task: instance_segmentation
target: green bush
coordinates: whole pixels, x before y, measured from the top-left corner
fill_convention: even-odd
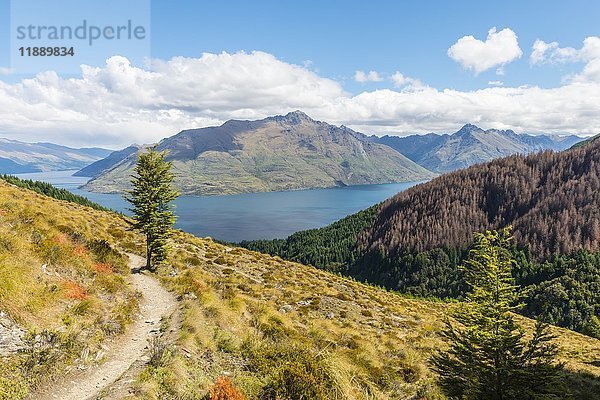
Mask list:
[[[582,333],[589,336],[599,339],[600,339],[600,320],[597,316],[593,316],[585,322],[582,329]]]
[[[339,386],[330,370],[326,353],[318,352],[307,346],[292,345],[288,342],[266,344],[265,341],[247,339],[242,345],[240,350],[244,358],[248,360],[248,370],[267,376],[267,382],[261,390],[258,398],[265,400],[274,400],[278,399],[295,400],[307,399],[324,400],[341,398]]]

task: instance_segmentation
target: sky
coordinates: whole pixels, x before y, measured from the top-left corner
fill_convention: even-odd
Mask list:
[[[592,134],[600,131],[600,1],[513,1],[493,2],[471,1],[213,1],[131,0],[108,5],[110,1],[78,1],[79,8],[70,0],[58,0],[51,3],[34,0],[12,0],[0,0],[0,137],[26,141],[47,141],[76,146],[94,145],[117,148],[133,143],[151,143],[184,129],[220,124],[229,119],[256,119],[300,109],[316,119],[349,126],[364,133],[401,135],[432,132],[454,132],[466,123],[527,133]],[[127,20],[142,21],[149,34],[145,42],[98,41],[94,46],[75,45],[79,55],[89,50],[86,57],[67,68],[48,59],[19,57],[12,39],[17,24],[42,21],[46,24],[54,18],[56,24],[85,18],[102,25]]]

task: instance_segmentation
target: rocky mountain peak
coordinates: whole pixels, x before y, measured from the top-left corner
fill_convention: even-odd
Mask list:
[[[267,120],[274,120],[278,122],[293,125],[298,125],[304,123],[315,123],[316,121],[314,120],[305,113],[299,110],[294,111],[290,112],[285,115],[280,115],[272,117],[267,118]]]
[[[482,131],[482,129],[477,126],[473,124],[467,123],[458,131],[457,130],[456,135],[461,136],[469,134],[476,131]]]

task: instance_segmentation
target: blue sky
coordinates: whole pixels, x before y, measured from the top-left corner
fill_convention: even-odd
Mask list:
[[[151,56],[166,59],[176,56],[198,57],[205,52],[213,53],[260,50],[270,53],[287,62],[299,64],[309,61],[321,75],[342,81],[347,90],[354,92],[379,87],[386,87],[386,83],[356,84],[352,78],[356,70],[373,70],[391,74],[400,69],[405,75],[414,76],[434,87],[473,89],[487,86],[488,82],[498,80],[493,69],[476,76],[465,71],[447,56],[447,49],[459,38],[466,35],[484,38],[491,27],[513,29],[525,54],[520,59],[508,66],[502,81],[507,85],[517,86],[526,84],[550,87],[558,85],[562,76],[577,69],[577,65],[565,65],[553,68],[538,68],[530,66],[527,57],[535,40],[558,41],[564,46],[579,47],[583,38],[599,34],[600,2],[592,0],[566,1],[544,1],[540,0],[491,2],[481,1],[316,1],[288,2],[271,0],[255,1],[191,1],[153,0],[151,4],[152,16]],[[0,65],[9,65],[9,50],[10,0],[0,0],[0,38]]]
[[[468,34],[483,39],[490,28],[511,28],[517,35],[525,56],[506,68],[505,84],[514,86],[528,84],[548,87],[558,85],[562,76],[577,67],[540,68],[530,67],[527,57],[535,40],[558,41],[564,46],[580,47],[584,37],[600,34],[600,1],[422,1],[379,1],[221,1],[217,2],[169,1],[153,1],[152,47],[153,57],[168,58],[177,55],[198,56],[202,52],[261,50],[275,55],[284,61],[300,64],[309,59],[321,75],[344,81],[350,91],[360,91],[366,85],[355,85],[352,78],[356,70],[374,70],[392,73],[399,69],[408,76],[414,76],[435,87],[470,89],[488,86],[487,81],[499,79],[492,70],[476,77],[464,71],[446,55],[447,49],[459,38]],[[385,87],[383,82],[370,87]]]
[[[151,50],[142,52],[133,42],[121,49],[108,41],[94,48],[81,69],[78,62],[74,71],[64,71],[50,64],[45,68],[32,63],[27,74],[12,66],[10,0],[0,0],[0,135],[21,140],[50,140],[73,145],[104,145],[116,148],[133,142],[152,142],[182,129],[218,124],[230,118],[253,119],[300,108],[315,118],[346,125],[366,133],[403,135],[430,132],[453,132],[469,121],[485,128],[513,129],[521,133],[590,134],[600,132],[600,1],[367,1],[151,1]],[[128,18],[138,18],[147,1],[89,2],[89,14],[115,23]],[[19,0],[44,4],[27,10],[27,18],[44,20],[50,15],[76,21],[83,16],[65,1]]]

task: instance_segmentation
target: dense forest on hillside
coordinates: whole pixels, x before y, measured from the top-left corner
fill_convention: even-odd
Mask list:
[[[600,148],[600,142],[596,141],[569,151],[558,153],[548,152],[527,156],[512,156],[452,173],[411,188],[375,207],[345,218],[327,227],[297,233],[284,240],[241,243],[245,247],[350,275],[358,279],[383,285],[391,289],[420,296],[461,297],[466,288],[459,268],[471,243],[473,232],[513,225],[517,243],[513,250],[517,263],[515,275],[526,304],[523,313],[532,316],[543,315],[552,323],[579,331],[593,331],[600,315]]]
[[[48,183],[44,182],[29,180],[30,179],[23,180],[11,175],[0,175],[0,179],[1,179],[13,185],[23,188],[31,190],[37,193],[45,195],[56,199],[70,202],[90,207],[98,210],[111,211],[110,210],[97,204],[82,196],[76,195],[65,189],[58,188]]]
[[[596,142],[582,148],[556,153],[550,151],[528,156],[515,155],[444,175],[425,184],[411,188],[385,201],[372,226],[359,237],[359,245],[365,252],[384,251],[387,256],[393,258],[405,251],[424,251],[442,247],[464,247],[469,244],[473,233],[513,224],[517,244],[529,247],[534,259],[543,260],[554,254],[566,254],[582,248],[591,251],[598,250],[600,242],[600,143]]]

